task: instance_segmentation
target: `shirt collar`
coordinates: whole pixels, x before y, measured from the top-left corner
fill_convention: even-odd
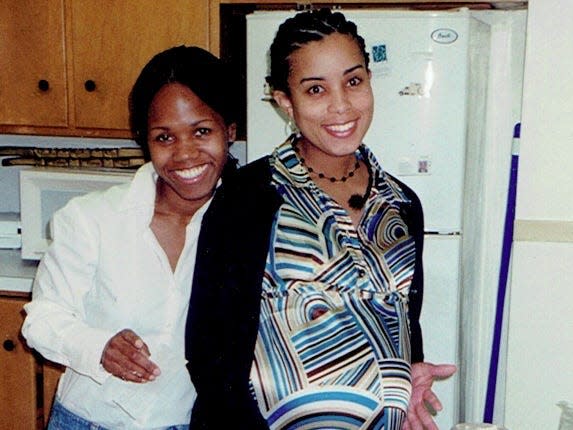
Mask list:
[[[156,193],[156,182],[158,176],[151,162],[147,162],[137,170],[130,184],[128,193],[125,200],[123,202],[121,209],[126,210],[140,208],[154,208]]]

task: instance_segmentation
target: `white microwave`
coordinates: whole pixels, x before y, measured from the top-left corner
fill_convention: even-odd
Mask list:
[[[100,169],[96,170],[61,168],[33,168],[20,171],[20,205],[21,239],[21,258],[32,260],[40,260],[52,240],[50,233],[50,221],[54,212],[65,205],[72,198],[92,191],[104,189],[114,185],[126,182],[131,180],[135,172],[131,171],[115,169]]]

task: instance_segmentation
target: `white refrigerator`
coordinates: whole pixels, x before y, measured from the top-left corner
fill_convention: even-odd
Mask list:
[[[374,152],[383,168],[413,188],[420,198],[424,209],[426,234],[424,251],[425,287],[421,320],[426,361],[437,363],[456,363],[461,370],[453,378],[435,383],[435,389],[445,408],[435,416],[439,429],[448,430],[462,419],[482,420],[462,410],[462,400],[467,402],[472,393],[460,393],[460,383],[468,371],[473,374],[472,367],[462,363],[462,308],[464,299],[484,281],[477,261],[485,251],[483,210],[485,162],[489,155],[486,150],[487,130],[488,85],[491,81],[490,52],[491,26],[466,9],[433,12],[389,10],[341,10],[345,15],[357,24],[359,33],[364,37],[369,54],[375,103],[373,123],[364,141]],[[270,152],[291,133],[284,120],[269,102],[270,96],[264,77],[268,74],[268,50],[278,26],[295,11],[255,12],[247,17],[247,160],[252,161]],[[465,321],[471,326],[474,320],[466,317]],[[469,326],[466,335],[475,336]],[[513,124],[507,124],[510,137]],[[483,387],[476,387],[478,398]],[[472,309],[478,303],[468,303]]]

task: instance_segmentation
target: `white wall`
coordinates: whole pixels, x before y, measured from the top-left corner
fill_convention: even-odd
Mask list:
[[[520,161],[509,314],[508,339],[508,354],[505,405],[505,425],[511,430],[557,430],[561,411],[555,404],[560,400],[573,401],[573,279],[573,92],[573,2],[569,0],[529,0],[526,49]]]

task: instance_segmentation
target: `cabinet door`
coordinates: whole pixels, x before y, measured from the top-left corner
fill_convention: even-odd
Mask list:
[[[43,0],[40,8],[36,0],[0,0],[1,19],[0,26],[0,124],[13,125],[67,126],[66,83],[64,49],[63,0]]]
[[[1,409],[0,416],[0,429],[20,429],[25,430],[37,428],[36,419],[37,414],[36,403],[37,392],[36,385],[37,365],[34,357],[20,335],[20,330],[23,320],[22,306],[26,301],[22,299],[1,297],[0,302],[0,334],[2,345],[0,345],[0,398]]]
[[[88,128],[129,129],[128,95],[141,69],[153,55],[167,48],[181,44],[194,45],[208,48],[209,13],[208,0],[183,0],[164,2],[153,0],[110,0],[105,2],[105,6],[99,1],[76,0],[67,2],[71,10],[74,107],[76,127]]]

